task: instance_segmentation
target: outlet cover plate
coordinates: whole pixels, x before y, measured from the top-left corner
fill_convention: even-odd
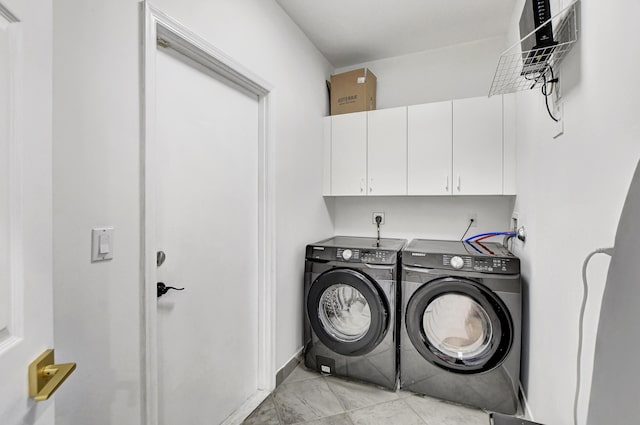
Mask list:
[[[382,218],[382,220],[380,224],[383,225],[385,224],[385,213],[383,212],[373,212],[372,215],[372,224],[377,224],[376,222],[376,218],[377,216],[381,216]]]

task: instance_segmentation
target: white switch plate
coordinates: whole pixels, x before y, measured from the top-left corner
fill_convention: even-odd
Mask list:
[[[114,227],[105,227],[103,228],[96,228],[92,229],[91,261],[94,262],[109,260],[113,259],[114,243],[113,245]]]

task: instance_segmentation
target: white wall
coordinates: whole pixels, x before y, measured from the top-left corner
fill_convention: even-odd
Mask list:
[[[498,37],[437,49],[364,63],[337,69],[334,74],[362,67],[370,68],[377,78],[377,109],[470,97],[487,96],[497,64],[497,59],[506,46],[504,37]]]
[[[57,417],[60,424],[139,424],[141,413],[140,257],[139,116],[139,4],[134,0],[113,0],[105,2],[86,2],[78,0],[56,0],[54,18],[54,269],[56,312],[55,329],[60,358],[77,358],[78,370],[58,399]],[[325,82],[332,69],[328,63],[275,2],[260,0],[192,1],[158,0],[155,5],[187,26],[275,87],[274,107],[276,155],[277,239],[277,368],[283,365],[302,345],[302,282],[305,244],[332,234],[331,203],[321,197],[321,160],[322,133],[322,118],[328,111]],[[90,228],[103,225],[115,225],[115,259],[107,263],[89,263]]]
[[[633,171],[640,155],[640,83],[636,76],[640,61],[638,55],[628,53],[636,47],[636,18],[640,13],[640,3],[630,0],[612,3],[586,0],[581,5],[580,40],[561,66],[561,83],[564,96],[565,134],[558,139],[552,139],[553,125],[545,109],[543,97],[538,91],[518,94],[518,194],[516,208],[520,221],[528,230],[527,242],[515,251],[522,259],[528,294],[527,316],[529,324],[524,339],[523,377],[530,407],[536,421],[558,425],[571,424],[573,398],[576,373],[577,322],[582,292],[581,269],[583,259],[594,248],[612,246],[619,216]],[[589,277],[592,298],[587,308],[581,424],[586,412],[594,343],[600,302],[608,261],[607,257],[597,257],[591,262]]]
[[[134,1],[85,2],[72,0],[54,0],[54,166],[54,268],[55,336],[59,359],[73,359],[79,365],[73,377],[65,383],[66,391],[57,395],[57,423],[140,424],[141,364],[140,311],[141,305],[140,276],[139,142],[138,71],[138,50],[134,41],[138,36],[138,4]],[[90,264],[91,227],[115,225],[115,258],[110,262]]]
[[[372,212],[385,212],[385,224],[381,226],[381,237],[447,239],[460,240],[469,223],[469,214],[477,213],[477,227],[470,227],[467,237],[480,233],[499,230],[508,230],[514,198],[510,196],[471,196],[448,197],[338,197],[335,201],[335,234],[346,235],[376,237],[376,227],[372,222]],[[501,242],[497,237],[494,241]]]

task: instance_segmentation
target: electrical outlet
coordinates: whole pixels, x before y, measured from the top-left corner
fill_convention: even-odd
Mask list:
[[[470,227],[477,227],[478,225],[478,220],[477,213],[469,213],[467,216],[467,223],[473,219],[473,222],[472,222]]]
[[[372,215],[372,222],[373,224],[377,224],[376,221],[376,217],[380,216],[382,220],[381,221],[381,225],[385,224],[385,213],[383,212],[373,212]]]

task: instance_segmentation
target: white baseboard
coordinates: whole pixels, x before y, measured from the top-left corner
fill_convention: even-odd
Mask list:
[[[226,419],[221,425],[239,425],[262,403],[270,394],[270,392],[265,390],[257,390],[256,393],[246,400],[244,404],[242,405]]]
[[[280,385],[288,376],[302,360],[303,346],[293,354],[287,362],[281,367],[277,370],[276,375],[276,387]]]
[[[522,401],[525,418],[526,419],[530,421],[535,421],[527,399],[526,394],[521,384],[520,383],[519,389],[521,401]]]
[[[282,367],[281,369],[292,362],[297,361],[295,360],[300,361],[301,357],[302,359],[302,354],[304,347],[301,347],[296,351]]]
[[[270,394],[270,392],[265,390],[258,390],[224,421],[221,425],[240,425]],[[300,361],[302,354],[303,348],[300,348],[297,352],[293,354],[289,360],[278,370],[278,373],[287,369],[294,369],[289,365],[297,365]],[[285,377],[282,379],[286,379],[286,375]]]

